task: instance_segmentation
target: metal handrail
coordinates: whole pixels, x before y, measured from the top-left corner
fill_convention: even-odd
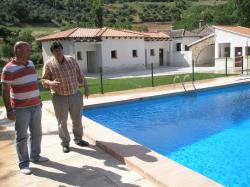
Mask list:
[[[179,79],[179,81],[184,89],[186,93],[186,91],[187,91],[182,80],[181,79],[179,75],[175,76],[173,80],[173,85],[175,89],[176,80]]]
[[[189,74],[188,74],[184,76],[183,79],[183,85],[188,77],[190,81],[191,81],[195,91],[196,89],[196,88],[194,84],[194,82],[191,78]]]

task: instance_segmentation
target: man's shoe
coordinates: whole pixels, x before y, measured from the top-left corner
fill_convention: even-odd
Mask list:
[[[70,150],[69,146],[63,146],[63,152],[66,153],[70,152]]]
[[[89,145],[89,143],[83,140],[81,140],[77,143],[75,144],[82,147],[90,146]]]
[[[30,159],[31,162],[45,162],[50,160],[46,157],[42,156],[40,156],[39,159],[34,160],[36,159]]]
[[[32,174],[32,170],[28,167],[26,167],[20,170],[23,174],[28,175]]]

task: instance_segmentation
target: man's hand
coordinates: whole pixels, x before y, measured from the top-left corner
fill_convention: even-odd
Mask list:
[[[88,86],[85,86],[84,89],[84,94],[87,99],[88,99],[89,93],[89,91]]]
[[[14,112],[12,111],[8,111],[7,114],[7,118],[10,120],[14,121],[16,118],[16,116]]]
[[[55,80],[49,82],[49,86],[52,90],[57,91],[57,90],[59,86],[60,82],[59,82]]]

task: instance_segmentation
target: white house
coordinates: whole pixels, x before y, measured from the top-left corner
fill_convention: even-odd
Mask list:
[[[168,46],[166,41],[168,40],[169,36],[163,33],[145,33],[128,30],[120,30],[103,27],[105,28],[76,28],[56,33],[37,39],[37,40],[42,42],[43,58],[45,62],[52,57],[50,50],[50,45],[55,41],[60,41],[64,48],[64,52],[66,55],[70,55],[76,58],[82,71],[90,73],[99,72],[101,66],[104,72],[117,71],[124,71],[149,68],[151,63],[156,67],[159,66],[167,65],[168,55],[167,57]]]
[[[213,33],[210,34],[202,38],[198,40],[197,40],[192,43],[188,45],[189,48],[192,52],[192,59],[194,63],[195,66],[213,66],[215,65],[214,60],[214,53],[215,49],[214,44],[214,38],[215,34]]]
[[[229,68],[236,67],[242,67],[242,55],[243,57],[243,64],[245,69],[248,66],[246,62],[248,61],[246,57],[250,55],[250,28],[243,27],[239,26],[214,26],[215,30],[215,39],[214,37],[215,45],[215,66],[218,67],[225,67],[225,61],[226,55],[228,58],[228,62],[227,60],[228,66]]]
[[[180,67],[184,67],[191,66],[192,64],[192,51],[190,51],[188,45],[193,42],[198,40],[202,37],[198,34],[194,33],[188,31],[184,29],[179,29],[177,30],[171,30],[169,34],[170,38],[169,42],[168,40],[169,46],[169,53],[168,58],[169,56],[168,63],[169,61],[169,66]]]

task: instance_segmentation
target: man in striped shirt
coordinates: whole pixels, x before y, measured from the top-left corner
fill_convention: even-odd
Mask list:
[[[84,85],[84,93],[87,98],[89,94],[87,83],[80,71],[79,65],[73,57],[69,56],[65,56],[63,53],[63,46],[58,42],[54,42],[50,49],[54,57],[45,64],[42,78],[42,82],[43,86],[50,89],[53,95],[52,100],[56,117],[58,122],[58,126],[59,136],[61,140],[61,144],[63,148],[63,153],[68,153],[70,150],[69,146],[70,138],[67,126],[68,112],[70,114],[72,121],[73,127],[74,141],[76,145],[83,146],[87,146],[90,144],[82,139],[83,133],[82,120],[82,116],[83,98],[79,90],[79,84]]]
[[[1,77],[1,81],[3,84],[3,98],[4,102],[7,112],[7,117],[11,120],[15,120],[16,146],[18,156],[19,160],[19,167],[22,173],[27,174],[33,173],[29,167],[29,161],[35,162],[39,162],[48,161],[48,158],[40,156],[41,148],[41,140],[42,136],[41,123],[41,102],[39,90],[37,82],[37,76],[35,68],[33,63],[30,59],[31,49],[30,45],[26,42],[20,41],[15,44],[14,49],[15,53],[15,57],[11,59],[9,63],[4,67]],[[28,135],[27,133],[28,127],[30,132],[29,141],[29,152],[27,143]]]

